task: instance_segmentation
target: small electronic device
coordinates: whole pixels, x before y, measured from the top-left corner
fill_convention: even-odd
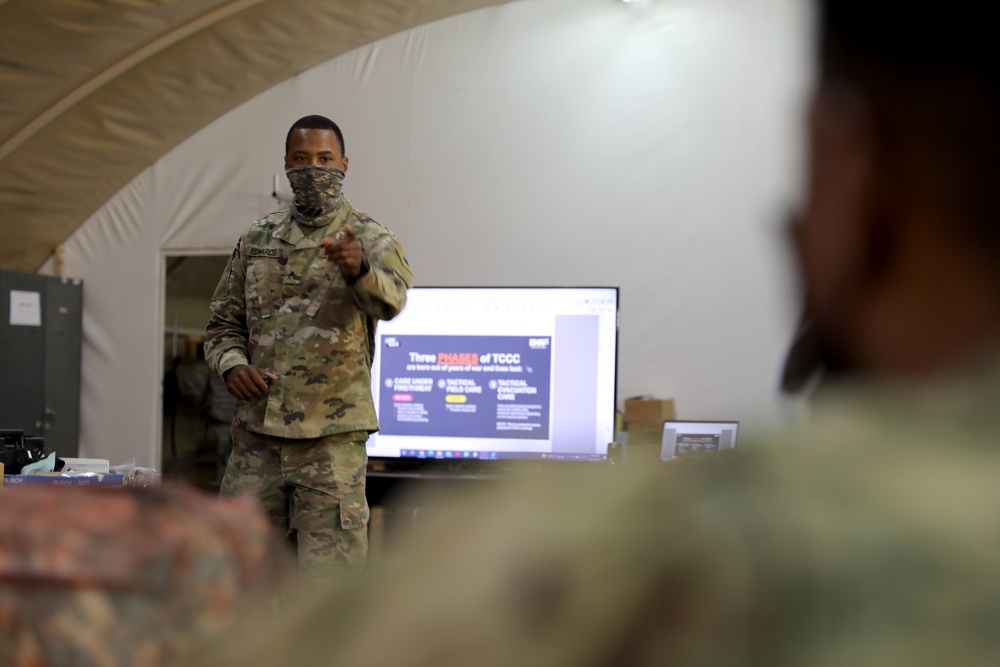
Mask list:
[[[661,461],[667,461],[690,454],[724,451],[735,447],[737,440],[739,421],[692,421],[666,420],[663,425],[660,455]]]
[[[22,430],[12,429],[0,429],[0,449],[21,449],[24,445],[24,433]]]

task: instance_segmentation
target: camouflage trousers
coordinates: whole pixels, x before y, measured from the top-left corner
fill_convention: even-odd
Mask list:
[[[232,448],[220,490],[222,497],[254,495],[272,523],[296,545],[300,577],[306,582],[331,583],[346,575],[361,572],[367,558],[369,509],[365,494],[366,448],[367,432],[352,432],[311,439],[288,439],[249,432],[234,426]]]

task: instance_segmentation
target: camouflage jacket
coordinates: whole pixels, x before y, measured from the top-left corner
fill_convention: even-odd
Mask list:
[[[353,209],[345,198],[343,207],[328,224],[316,227],[302,226],[294,220],[289,209],[271,214],[255,222],[240,239],[211,301],[211,318],[206,331],[206,359],[219,375],[238,365],[253,364],[278,376],[267,394],[248,401],[239,401],[233,423],[248,431],[288,438],[310,438],[352,431],[375,431],[379,427],[369,385],[376,321],[395,317],[403,308],[412,275],[400,243],[390,231],[365,214]],[[328,259],[321,246],[324,237],[333,237],[348,223],[362,242],[370,270],[350,286],[335,264]]]

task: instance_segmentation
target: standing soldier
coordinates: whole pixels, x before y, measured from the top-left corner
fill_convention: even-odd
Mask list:
[[[239,240],[214,295],[206,339],[206,358],[239,401],[232,424],[233,446],[221,487],[221,496],[255,495],[273,522],[297,544],[300,575],[309,582],[332,582],[340,573],[360,571],[367,557],[368,506],[365,496],[366,440],[379,427],[369,385],[376,321],[395,317],[402,310],[413,276],[398,240],[389,230],[351,206],[340,190],[348,165],[341,128],[325,117],[314,115],[296,121],[287,134],[284,164],[295,198],[289,209],[267,215],[251,225]]]

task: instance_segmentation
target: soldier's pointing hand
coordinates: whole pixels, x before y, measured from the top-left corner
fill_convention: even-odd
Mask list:
[[[346,278],[357,278],[361,273],[363,253],[363,247],[352,227],[349,225],[344,228],[342,234],[338,234],[336,238],[325,237],[322,242],[323,247],[329,259],[335,263]]]

